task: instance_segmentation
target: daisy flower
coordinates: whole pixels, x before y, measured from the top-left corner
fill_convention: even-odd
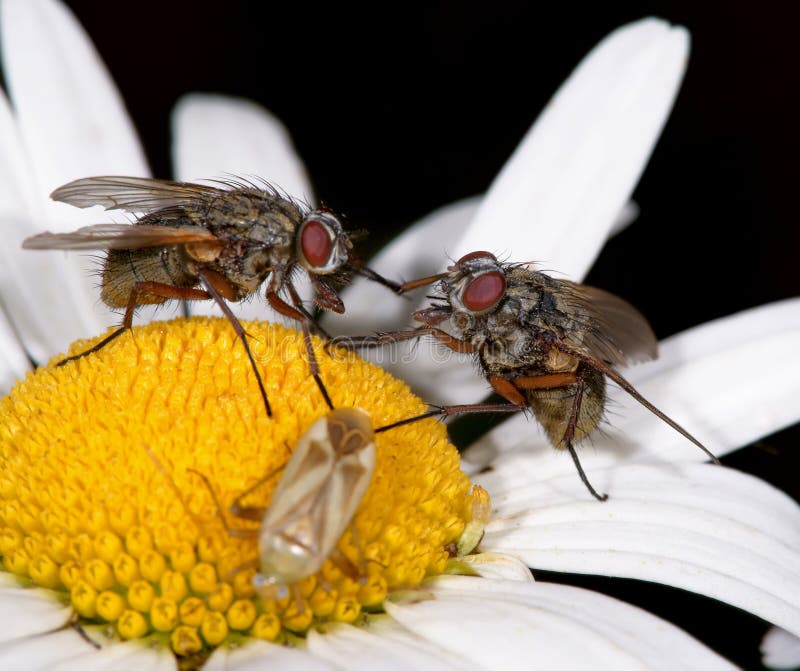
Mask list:
[[[275,421],[266,420],[242,353],[225,323],[201,318],[145,326],[74,367],[44,367],[26,376],[3,401],[0,552],[3,556],[0,661],[23,668],[175,668],[177,653],[186,665],[238,669],[264,666],[478,668],[593,665],[610,668],[732,668],[728,662],[671,624],[630,605],[595,592],[532,580],[528,567],[638,578],[688,589],[743,608],[794,634],[800,634],[799,512],[790,498],[754,477],[708,464],[681,439],[616,394],[614,424],[581,456],[588,476],[612,498],[602,505],[588,498],[568,461],[539,439],[524,416],[516,417],[482,438],[465,453],[464,469],[491,494],[493,511],[478,553],[458,558],[455,569],[479,575],[441,575],[449,563],[444,548],[480,536],[480,489],[471,489],[439,424],[431,421],[380,439],[379,460],[384,462],[356,518],[355,529],[341,543],[353,557],[373,558],[367,581],[352,581],[328,565],[325,590],[304,584],[307,609],[252,599],[251,573],[239,570],[247,548],[225,536],[212,500],[189,469],[212,474],[224,505],[263,474],[324,410],[299,356],[268,356],[295,338],[278,327],[250,324],[276,407]],[[686,30],[647,19],[614,32],[590,53],[557,94],[483,199],[447,207],[411,228],[374,261],[389,276],[418,276],[420,261],[438,269],[446,239],[451,256],[475,249],[513,249],[517,258],[540,258],[577,280],[585,273],[627,202],[669,110],[689,51]],[[136,139],[106,72],[72,15],[53,1],[3,0],[0,27],[9,97],[0,114],[4,194],[2,220],[8,237],[2,274],[2,381],[6,388],[78,337],[96,336],[114,317],[97,305],[76,255],[22,253],[17,242],[44,229],[69,231],[93,216],[46,202],[45,193],[70,179],[95,174],[148,175]],[[797,420],[791,400],[800,384],[795,353],[800,340],[799,304],[789,300],[704,325],[663,342],[659,360],[630,372],[639,390],[722,454]],[[265,175],[291,192],[312,199],[305,172],[280,123],[248,102],[194,95],[181,102],[174,117],[177,178],[194,179],[227,171]],[[321,360],[339,406],[363,405],[377,424],[414,413],[421,404],[397,381],[366,363]],[[398,369],[428,401],[444,391],[479,399],[485,384],[454,364],[435,364],[420,347],[418,360]],[[374,287],[356,282],[344,295],[354,330],[366,327]],[[745,389],[737,382],[732,361],[752,372]],[[406,321],[410,306],[400,304],[394,318]],[[704,380],[717,380],[711,399]],[[69,626],[77,612],[82,631]]]

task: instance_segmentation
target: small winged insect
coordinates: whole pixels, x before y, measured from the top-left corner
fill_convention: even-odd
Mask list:
[[[271,417],[271,409],[244,330],[225,301],[239,301],[255,292],[266,279],[266,300],[275,311],[302,323],[310,369],[328,405],[333,407],[321,381],[309,334],[309,326],[325,335],[303,304],[292,282],[292,274],[301,267],[307,274],[315,291],[315,302],[320,308],[343,314],[345,308],[334,287],[346,281],[348,273],[358,273],[397,291],[399,287],[361,264],[354,255],[350,238],[336,215],[324,207],[310,210],[264,183],[261,187],[246,182],[221,182],[219,186],[173,182],[145,178],[108,176],[79,179],[54,190],[52,199],[82,208],[100,205],[107,210],[123,210],[139,217],[133,224],[99,224],[60,234],[46,232],[24,240],[25,249],[107,249],[101,281],[101,298],[109,307],[125,309],[122,325],[89,350],[61,361],[60,365],[99,350],[130,328],[136,306],[175,300],[214,300],[220,307],[244,345],[254,371],[267,412]]]
[[[605,378],[609,378],[645,407],[701,449],[717,464],[717,459],[696,438],[646,400],[614,368],[657,357],[657,341],[646,319],[626,301],[603,290],[553,278],[523,265],[499,262],[490,252],[480,251],[465,255],[443,273],[403,284],[402,292],[437,282],[442,295],[433,297],[437,303],[414,313],[414,319],[424,325],[412,330],[382,333],[373,336],[335,338],[331,343],[351,348],[387,344],[429,335],[456,352],[473,353],[482,372],[494,390],[510,403],[442,406],[425,415],[453,415],[476,412],[513,412],[531,409],[555,448],[568,449],[586,489],[599,500],[607,499],[592,487],[578,459],[575,444],[593,433],[602,419],[606,401]],[[448,320],[456,336],[438,327]]]
[[[293,585],[295,601],[301,611],[303,602],[295,583],[319,572],[329,556],[346,572],[356,574],[355,567],[337,548],[340,539],[351,522],[373,476],[376,459],[374,432],[369,415],[360,408],[343,408],[333,410],[313,423],[299,441],[287,463],[259,480],[236,499],[230,509],[230,514],[241,519],[260,522],[260,529],[232,529],[227,522],[208,478],[196,471],[214,498],[227,531],[233,536],[258,538],[258,559],[251,565],[258,570],[254,581],[257,591],[264,598],[275,597],[275,590]],[[246,506],[241,501],[277,474],[281,469],[282,474],[267,508]]]

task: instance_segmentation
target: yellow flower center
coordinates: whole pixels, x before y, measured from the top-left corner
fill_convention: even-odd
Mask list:
[[[351,524],[339,542],[336,553],[358,570],[355,575],[331,556],[320,571],[272,598],[256,597],[253,580],[257,565],[259,521],[234,516],[229,506],[258,481],[263,481],[239,503],[251,507],[267,507],[284,465],[301,436],[328,410],[308,370],[301,335],[274,324],[245,323],[273,410],[271,420],[266,415],[251,367],[227,320],[184,319],[138,327],[93,354],[59,368],[52,363],[33,372],[0,402],[0,550],[4,569],[37,585],[66,593],[81,622],[111,622],[119,638],[162,636],[178,655],[201,655],[237,634],[276,641],[323,621],[356,622],[363,609],[378,609],[390,590],[417,586],[427,576],[441,573],[472,516],[470,485],[440,422],[427,420],[376,434],[376,472]],[[354,356],[330,358],[315,340],[322,377],[336,408],[363,407],[376,428],[424,412],[427,407],[401,382]],[[86,351],[95,341],[74,343],[70,354]]]

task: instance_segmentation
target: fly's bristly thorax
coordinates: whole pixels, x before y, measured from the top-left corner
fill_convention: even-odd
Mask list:
[[[290,269],[292,261],[292,246],[296,232],[302,220],[302,212],[298,205],[291,200],[266,191],[246,188],[232,190],[204,205],[203,209],[193,208],[191,213],[197,224],[206,227],[224,243],[223,250],[213,265],[214,269],[228,279],[237,291],[236,301],[255,292],[271,272],[271,284],[278,288]]]
[[[584,331],[592,326],[589,317],[570,301],[570,294],[567,286],[543,273],[531,270],[523,266],[509,265],[504,268],[505,287],[503,299],[493,311],[471,316],[469,321],[454,315],[453,324],[464,326],[461,333],[479,349],[481,361],[490,373],[508,376],[574,371],[578,361],[548,346],[548,340],[567,339],[579,345],[582,341]]]
[[[327,275],[337,272],[345,266],[350,259],[352,244],[338,217],[324,207],[310,211],[304,218],[297,233],[296,246],[296,256],[301,266],[311,274],[318,275]]]

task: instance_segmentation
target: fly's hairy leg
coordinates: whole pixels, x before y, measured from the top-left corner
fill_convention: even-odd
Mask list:
[[[241,341],[244,347],[257,381],[260,392],[268,417],[272,417],[272,412],[264,385],[254,357],[247,340],[247,335],[239,320],[233,313],[224,298],[223,294],[233,295],[233,290],[229,283],[218,274],[207,271],[199,271],[198,275],[208,294],[217,304],[233,327],[234,331]]]
[[[134,311],[139,304],[138,300],[141,295],[148,294],[167,299],[192,300],[208,300],[213,297],[206,291],[192,288],[182,288],[156,282],[143,281],[135,283],[129,297],[128,302],[121,326],[92,347],[76,355],[72,355],[58,362],[57,366],[62,366],[71,361],[79,359],[100,350],[125,332],[131,329]]]
[[[608,494],[599,494],[590,483],[587,476],[580,463],[573,441],[580,413],[583,396],[585,389],[585,383],[583,379],[579,377],[576,383],[576,390],[571,409],[569,420],[564,434],[563,441],[571,456],[575,465],[581,480],[591,494],[598,500],[602,502],[608,500]]]
[[[289,305],[276,292],[268,291],[267,299],[271,307],[281,314],[297,321],[301,324],[310,373],[314,379],[329,409],[335,409],[325,386],[321,379],[319,365],[314,352],[308,326],[309,320],[301,309],[296,306]],[[291,298],[302,308],[299,297],[290,286]]]

